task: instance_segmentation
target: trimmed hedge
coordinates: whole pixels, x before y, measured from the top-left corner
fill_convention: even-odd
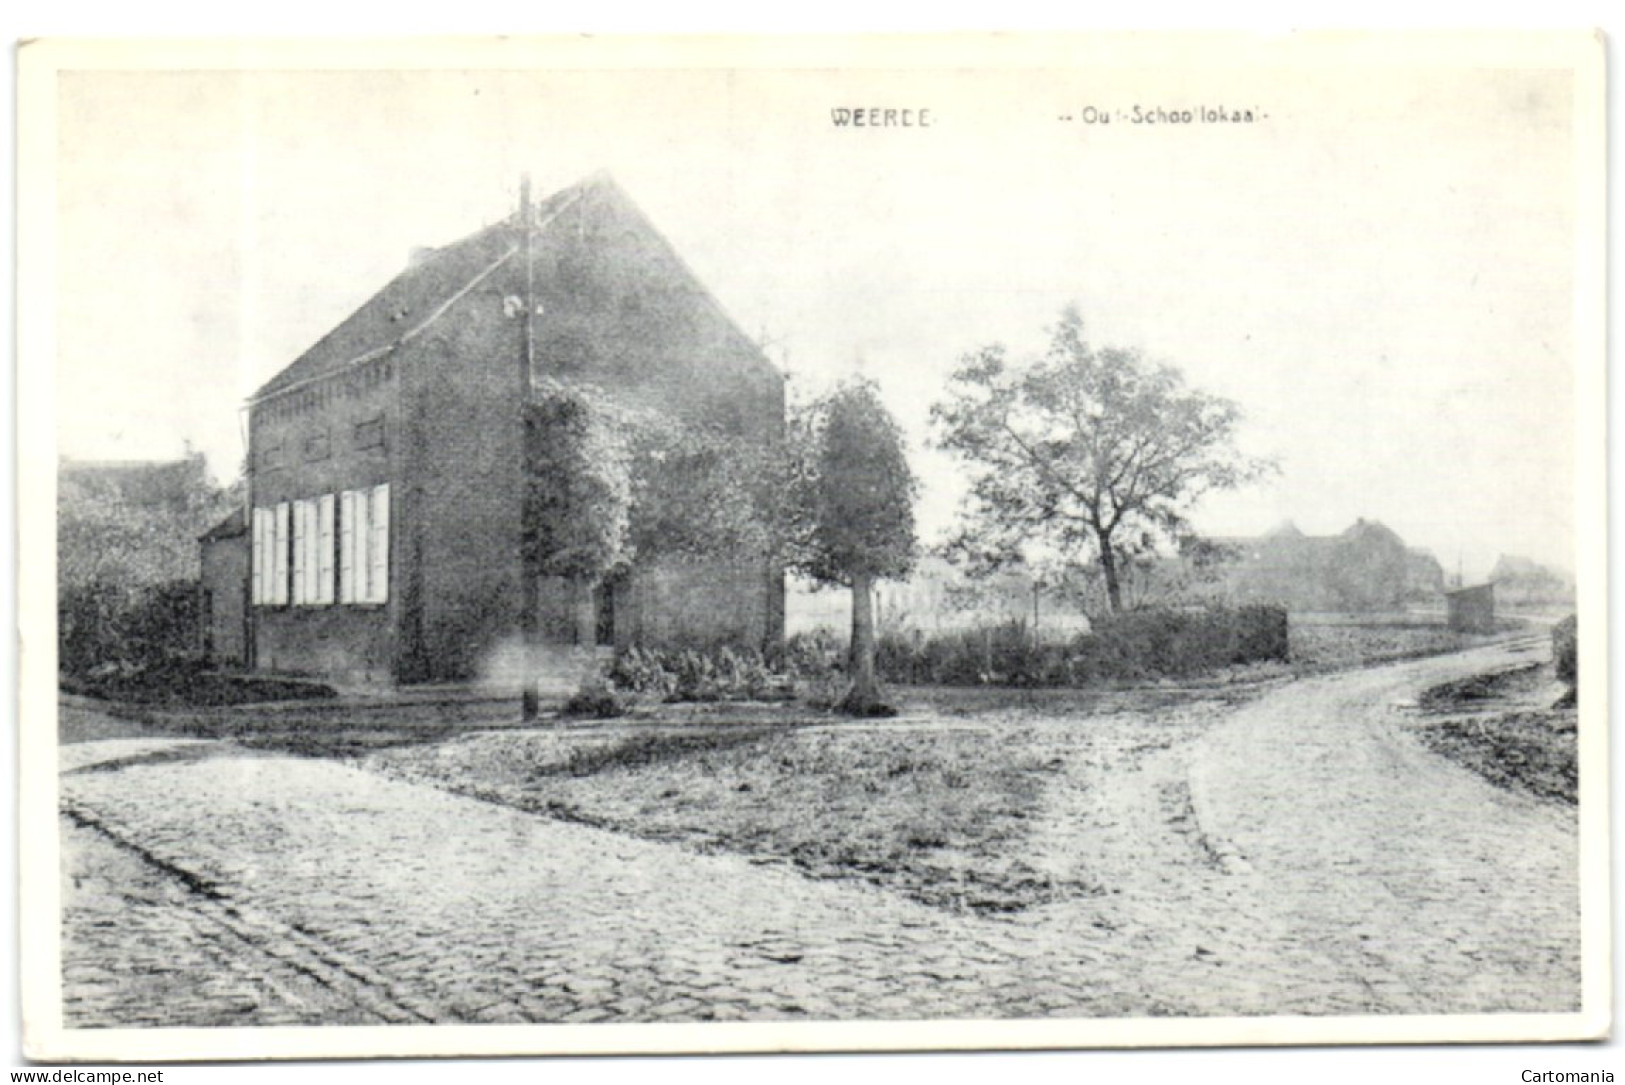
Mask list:
[[[1127,612],[1100,618],[1092,632],[1062,643],[1039,643],[1019,621],[935,636],[890,634],[879,639],[876,664],[885,681],[944,685],[1085,686],[1100,682],[1190,676],[1229,666],[1289,658],[1287,611],[1274,605],[1194,610],[1159,609]]]
[[[1555,625],[1552,632],[1553,656],[1557,677],[1571,687],[1576,688],[1578,684],[1577,655],[1577,616],[1571,615]]]
[[[1288,659],[1287,611],[1274,605],[1194,610],[1142,610],[1101,618],[1092,632],[1061,643],[1037,642],[1023,622],[1015,621],[926,637],[922,632],[882,634],[877,643],[877,668],[883,680],[902,684],[1080,687],[1102,682],[1190,676],[1233,665]],[[780,660],[768,660],[752,649],[668,650],[631,647],[618,655],[599,686],[584,690],[571,710],[588,716],[607,711],[607,696],[637,694],[675,702],[777,699],[791,694],[786,679],[799,679],[815,686],[814,701],[840,684],[845,668],[845,644],[833,631],[821,629],[789,637]]]
[[[329,686],[307,681],[225,674],[210,671],[201,660],[172,660],[123,670],[103,666],[97,673],[83,675],[63,674],[60,685],[65,692],[131,704],[171,707],[206,708],[282,701],[332,699],[338,694]]]
[[[179,661],[192,661],[200,655],[203,618],[200,592],[195,581],[181,580],[134,588],[102,580],[60,589],[58,600],[59,670],[73,676],[109,668],[126,670],[159,667]]]

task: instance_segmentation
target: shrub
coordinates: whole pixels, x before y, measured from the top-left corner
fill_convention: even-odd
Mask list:
[[[1028,631],[1024,623],[1018,620],[969,630],[956,631],[927,637],[917,631],[907,634],[893,633],[882,636],[877,647],[877,666],[886,681],[951,685],[997,684],[1027,686],[1065,684],[1065,646],[1039,643]]]
[[[803,679],[802,698],[808,706],[820,709],[835,709],[842,703],[849,685],[843,673],[838,670],[832,670],[823,674]]]
[[[66,692],[103,699],[143,705],[212,707],[282,701],[336,698],[337,694],[331,687],[310,681],[213,673],[202,660],[175,660],[149,666],[119,668],[108,664],[87,675],[63,674],[61,685]]]
[[[1286,662],[1290,655],[1290,638],[1288,612],[1284,607],[1268,605],[1245,605],[1234,612],[1237,629],[1236,657],[1231,662],[1240,663],[1275,661]]]
[[[781,683],[758,651],[725,646],[711,651],[690,649],[664,650],[633,646],[619,654],[607,675],[607,684],[624,692],[649,695],[676,702],[700,702],[736,699],[761,699],[772,695]]]
[[[179,580],[133,588],[101,579],[62,588],[58,597],[59,668],[66,674],[82,675],[98,669],[136,670],[156,668],[197,658],[201,650],[202,613],[200,596],[195,581]]]
[[[992,685],[1033,687],[1082,686],[1101,681],[1187,676],[1232,665],[1287,658],[1287,614],[1281,607],[1249,606],[1236,609],[1134,611],[1100,618],[1093,631],[1065,643],[1044,643],[1033,636],[1019,620],[932,636],[891,634],[881,639],[876,661],[887,681],[952,685]]]
[[[675,675],[667,669],[660,653],[636,646],[632,646],[617,655],[609,671],[608,679],[616,688],[638,694],[651,694],[662,697],[669,695],[676,687]]]
[[[1271,660],[1286,661],[1288,654],[1287,616],[1284,608],[1258,605],[1238,608],[1211,608],[1200,610],[1144,610],[1108,616],[1097,623],[1094,634],[1101,662],[1108,668],[1123,671],[1122,677],[1183,676],[1232,665]]]
[[[784,649],[783,672],[793,679],[811,679],[823,677],[833,673],[845,673],[846,640],[829,627],[819,627],[809,631],[797,633],[787,638]]]
[[[1577,641],[1577,616],[1570,615],[1555,625],[1552,632],[1553,656],[1557,677],[1571,687],[1576,688],[1578,684]]]
[[[917,685],[922,679],[920,673],[920,649],[924,641],[923,634],[916,630],[906,634],[889,631],[880,633],[876,642],[876,670],[885,680]]]
[[[584,681],[582,685],[566,702],[561,710],[563,715],[580,718],[605,719],[618,717],[624,714],[625,706],[621,698],[616,695],[602,676],[596,675]]]

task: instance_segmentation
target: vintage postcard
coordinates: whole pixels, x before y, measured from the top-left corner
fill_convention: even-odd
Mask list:
[[[1013,1048],[1592,1039],[1610,1029],[1604,408],[1604,45],[1597,35],[1440,33],[26,43],[20,50],[21,891],[26,1053],[47,1060]]]

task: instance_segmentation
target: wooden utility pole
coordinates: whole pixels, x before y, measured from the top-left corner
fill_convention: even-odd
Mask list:
[[[520,630],[522,641],[522,718],[527,721],[536,719],[539,714],[538,676],[536,670],[540,648],[538,604],[540,581],[537,555],[532,552],[531,541],[523,536],[528,529],[530,496],[528,414],[532,383],[532,366],[534,355],[534,287],[533,254],[535,225],[531,196],[530,176],[526,172],[521,179],[519,218],[522,232],[525,288],[521,317],[522,341],[519,356],[519,391],[521,455],[522,470],[521,481],[520,596]]]

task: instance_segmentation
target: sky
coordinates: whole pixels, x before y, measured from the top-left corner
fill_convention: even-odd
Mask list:
[[[961,355],[989,342],[1035,354],[1064,304],[1078,304],[1092,343],[1133,347],[1243,407],[1242,448],[1280,462],[1273,480],[1201,502],[1192,519],[1208,534],[1254,535],[1288,518],[1311,535],[1339,532],[1359,517],[1380,520],[1474,580],[1504,552],[1573,568],[1575,383],[1573,101],[1562,72],[1466,68],[1089,64],[1015,71],[957,69],[278,71],[70,71],[58,81],[57,402],[60,453],[81,458],[158,458],[199,447],[223,480],[242,459],[243,401],[400,270],[414,247],[448,243],[512,211],[524,171],[542,194],[607,169],[803,394],[857,371],[875,379],[905,429],[924,488],[919,514],[926,543],[953,520],[964,470],[929,444],[928,410]],[[931,127],[856,129],[830,123],[834,107],[929,108]],[[1135,108],[1252,110],[1254,124],[1132,124]],[[1111,124],[1081,123],[1086,106],[1114,115]]]

